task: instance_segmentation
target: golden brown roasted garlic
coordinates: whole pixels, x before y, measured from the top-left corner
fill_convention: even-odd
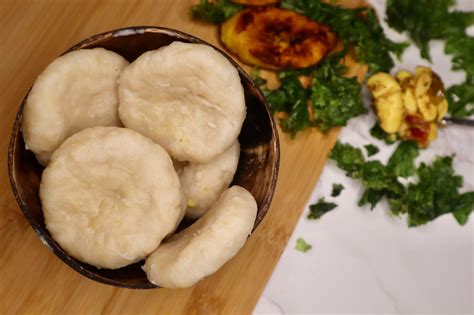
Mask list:
[[[444,94],[444,87],[443,83],[437,74],[433,72],[430,68],[420,66],[416,67],[414,75],[406,70],[399,71],[394,77],[386,73],[378,73],[370,77],[368,81],[368,86],[371,91],[374,98],[374,106],[381,128],[386,132],[390,134],[398,134],[399,137],[405,140],[414,140],[422,147],[426,147],[430,142],[436,139],[437,135],[437,123],[441,121],[445,115],[448,109],[448,103]]]

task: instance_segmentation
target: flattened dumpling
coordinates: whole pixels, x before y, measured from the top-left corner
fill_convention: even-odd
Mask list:
[[[245,188],[234,186],[225,191],[207,213],[186,229],[167,240],[156,249],[147,259],[143,268],[150,282],[165,288],[178,288],[192,286],[201,279],[213,273],[233,257],[244,244],[253,227],[257,211],[257,205],[253,196]]]
[[[238,164],[240,152],[240,146],[237,140],[232,146],[214,159],[206,163],[191,163],[183,168],[179,174],[182,189],[186,198],[186,202],[187,208],[186,213],[186,217],[191,218],[197,218],[203,215],[218,198],[223,191],[228,187],[232,180],[236,171]]]
[[[67,139],[54,153],[48,166],[43,173],[40,188],[40,194],[46,226],[57,243],[70,255],[82,261],[100,268],[115,269],[134,263],[144,258],[158,246],[164,237],[174,229],[182,213],[180,183],[169,156],[159,145],[132,130],[115,127],[94,127],[82,131]]]
[[[22,129],[25,142],[28,149],[35,153],[37,160],[45,167],[48,163],[51,155],[61,144],[66,138],[83,129],[96,126],[121,126],[118,114],[118,85],[117,81],[121,72],[128,64],[124,58],[113,52],[100,48],[90,49],[76,50],[59,57],[49,64],[36,80],[29,94],[25,104]]]
[[[223,55],[207,45],[174,42],[157,50],[145,52],[121,73],[119,82],[120,118],[125,126],[139,132],[164,147],[175,160],[203,163],[210,161],[230,147],[236,140],[240,132],[246,113],[244,94],[238,71]]]

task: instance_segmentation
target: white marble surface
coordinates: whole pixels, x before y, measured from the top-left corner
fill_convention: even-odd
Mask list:
[[[389,215],[387,203],[382,202],[372,211],[367,207],[359,208],[356,204],[362,192],[361,185],[348,178],[330,161],[325,168],[307,204],[316,202],[319,197],[325,196],[327,200],[335,202],[340,205],[317,221],[309,221],[305,218],[309,210],[305,210],[255,310],[255,314],[332,314],[336,313],[379,314],[397,313],[402,314],[434,313],[445,314],[473,314],[473,279],[474,215],[464,227],[459,226],[451,215],[445,215],[423,227],[407,228],[406,217],[396,218]],[[417,161],[431,161],[435,156],[456,153],[455,169],[465,177],[464,190],[474,190],[474,128],[451,126],[439,132],[439,137],[429,149],[422,151]],[[396,146],[387,146],[371,137],[368,132],[374,121],[371,114],[353,120],[341,133],[340,140],[359,147],[374,142],[382,151],[372,158],[385,162]],[[435,64],[431,65],[448,85],[463,81],[464,73],[451,73],[450,68],[450,59],[443,54],[443,44],[432,43],[431,50]],[[420,59],[417,47],[409,47],[394,71],[403,68],[412,69],[419,64],[430,65],[425,61]],[[305,254],[294,249],[297,237],[302,237],[314,247]],[[332,183],[341,183],[346,187],[338,198],[330,197]],[[474,10],[474,0],[457,1],[461,9]],[[384,15],[384,1],[372,1],[380,16]],[[402,35],[389,30],[384,23],[385,28],[392,39],[405,39]]]

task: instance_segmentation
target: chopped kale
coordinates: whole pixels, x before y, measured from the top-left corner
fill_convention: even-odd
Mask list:
[[[415,160],[419,153],[419,148],[416,142],[412,141],[402,141],[389,159],[387,167],[395,176],[400,177],[408,177],[412,176],[416,174],[416,169]]]
[[[461,176],[455,174],[452,166],[453,156],[446,156],[444,157],[437,157],[431,166],[424,163],[421,163],[417,171],[419,179],[418,183],[409,185],[405,199],[407,206],[409,217],[409,226],[416,226],[425,224],[443,214],[448,213],[453,213],[460,224],[466,223],[468,215],[473,211],[474,205],[473,192],[461,195],[457,190],[462,187],[463,181]]]
[[[343,189],[344,191],[344,186],[342,184],[334,183],[332,187],[331,197],[335,197],[339,196],[342,191]]]
[[[399,32],[407,31],[412,41],[420,48],[421,56],[431,62],[431,58],[429,52],[429,41],[437,39],[444,39],[458,36],[465,33],[465,29],[470,25],[474,23],[474,12],[451,11],[450,8],[455,4],[455,0],[419,0],[415,1],[409,0],[388,0],[386,12],[388,25]]]
[[[370,157],[376,154],[380,151],[378,147],[372,144],[366,144],[368,145],[364,145],[365,150],[366,149],[368,157]]]
[[[350,119],[359,115],[367,112],[362,99],[361,92],[361,88],[355,77],[351,78],[347,78],[343,76],[347,68],[339,63],[338,55],[336,58],[332,57],[326,58],[319,67],[313,72],[313,80],[311,90],[311,98],[316,118],[315,123],[323,132],[335,126],[345,126]]]
[[[200,3],[191,7],[191,14],[194,19],[201,20],[205,22],[215,24],[219,24],[223,22],[238,12],[243,9],[243,6],[231,2],[227,0],[220,0],[216,2],[211,2],[208,0],[200,0]]]
[[[337,207],[336,203],[327,202],[323,199],[325,198],[320,198],[316,204],[313,204],[309,206],[310,210],[310,212],[307,216],[308,219],[312,220],[319,219],[321,216]]]
[[[449,111],[452,116],[459,117],[466,117],[474,115],[474,76],[469,80],[461,84],[454,85],[447,89],[446,94],[447,99],[449,104]]]
[[[390,207],[391,212],[396,215],[408,213],[408,226],[418,226],[433,220],[443,214],[452,213],[460,224],[465,224],[470,214],[474,209],[474,192],[458,193],[462,185],[462,177],[455,174],[452,164],[453,156],[437,157],[430,166],[422,162],[417,169],[414,163],[414,159],[418,156],[419,150],[415,143],[407,141],[401,143],[390,158],[387,167],[379,161],[365,161],[361,150],[348,144],[337,143],[330,154],[329,158],[335,160],[338,166],[345,171],[347,176],[360,180],[365,190],[358,203],[359,207],[369,203],[372,209],[385,197]],[[412,183],[405,187],[398,181],[397,176],[406,177],[418,174],[418,179],[416,183]]]
[[[280,75],[281,85],[279,89],[273,90],[264,89],[263,91],[265,95],[271,111],[274,113],[279,112],[284,112],[285,117],[278,119],[283,131],[290,133],[293,138],[299,130],[301,131],[313,125],[313,123],[310,118],[310,114],[308,110],[309,91],[303,87],[296,74],[288,74],[283,71]]]
[[[387,144],[390,145],[396,142],[397,141],[397,137],[396,135],[388,134],[382,129],[378,123],[375,123],[373,127],[370,130],[370,132],[371,136],[375,138],[383,141]]]

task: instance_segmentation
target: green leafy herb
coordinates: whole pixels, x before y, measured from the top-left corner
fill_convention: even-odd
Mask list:
[[[419,148],[415,141],[402,141],[399,145],[390,158],[387,166],[390,171],[396,176],[403,177],[409,177],[415,175],[416,171],[415,160],[419,153]]]
[[[310,210],[310,212],[307,217],[309,220],[319,219],[321,216],[337,207],[338,206],[334,203],[329,202],[325,202],[324,198],[320,198],[316,204],[313,204],[309,206]]]
[[[426,59],[431,61],[429,50],[429,41],[437,39],[445,39],[449,37],[456,37],[465,33],[465,29],[470,25],[474,23],[474,12],[450,11],[450,8],[455,4],[455,0],[418,0],[414,1],[410,0],[388,0],[386,12],[387,14],[387,24],[399,32],[407,31],[413,42],[420,48],[421,56]]]
[[[361,181],[366,190],[358,203],[360,207],[370,202],[372,209],[381,200],[384,195],[388,198],[397,198],[404,190],[403,186],[397,181],[395,176],[379,161],[365,161],[361,149],[355,148],[348,144],[343,144],[338,141],[328,157],[336,162],[338,167],[346,171],[347,176]]]
[[[453,213],[454,217],[455,217],[459,224],[463,225],[467,223],[469,216],[473,211],[474,203],[474,192],[466,192],[468,193],[461,194],[457,200],[456,208],[455,209]]]
[[[386,167],[379,161],[375,160],[371,161],[368,161],[363,164],[360,169],[360,178],[364,186],[364,187],[375,190],[382,190],[387,187],[391,178],[389,173]]]
[[[344,186],[342,184],[334,183],[332,187],[331,197],[335,197],[339,196],[342,191],[343,189],[344,191]]]
[[[446,91],[446,95],[449,105],[449,111],[452,116],[461,117],[466,117],[474,114],[474,79],[471,78],[471,82],[467,81],[461,84],[452,86]]]
[[[397,137],[396,134],[389,134],[384,131],[377,122],[376,122],[372,128],[371,127],[370,132],[371,136],[377,139],[384,141],[387,145],[391,145],[397,141]]]
[[[310,119],[310,115],[308,109],[309,91],[303,87],[296,74],[289,74],[282,72],[280,76],[281,85],[279,89],[273,90],[263,89],[264,94],[272,112],[282,112],[286,114],[286,117],[278,119],[283,130],[284,131],[289,133],[293,138],[297,132],[305,129],[313,125],[313,123]]]
[[[260,69],[257,67],[253,67],[251,70],[251,71],[250,75],[252,79],[257,86],[262,86],[266,84],[267,82],[267,80],[261,77],[260,74]]]
[[[368,157],[370,157],[376,154],[380,151],[378,147],[372,144],[366,144],[368,145],[364,145],[365,150],[366,149]]]
[[[474,54],[472,53],[474,50],[474,37],[466,35],[464,31],[458,35],[448,36],[450,37],[446,38],[444,52],[453,56],[452,61],[452,70],[462,70],[466,72],[468,78],[474,78]],[[474,12],[470,12],[473,18],[473,25],[474,23]],[[471,81],[471,85],[473,80],[466,80]]]
[[[298,132],[310,127],[319,127],[322,131],[326,131],[333,127],[346,125],[348,120],[367,111],[364,106],[362,99],[360,86],[355,78],[342,77],[347,68],[338,62],[343,54],[336,54],[324,60],[318,69],[312,71],[312,86],[308,89],[303,86],[299,79],[299,75],[307,75],[309,71],[293,70],[279,72],[280,87],[274,90],[262,89],[272,112],[282,112],[286,115],[279,120],[282,129],[293,137]],[[311,110],[315,115],[312,119]]]
[[[348,70],[344,65],[339,64],[338,56],[332,56],[324,60],[318,69],[314,70],[311,91],[311,97],[314,108],[315,116],[315,122],[323,132],[335,126],[345,126],[349,119],[367,112],[364,106],[361,94],[361,88],[355,77],[351,78],[347,78],[342,75]]]
[[[472,53],[474,50],[474,38],[464,33],[457,35],[453,35],[447,38],[445,44],[445,53],[452,55],[452,70],[464,70],[466,73],[466,79],[464,83],[451,86],[446,93],[449,106],[448,109],[452,116],[461,117],[469,116],[474,114],[474,54]],[[470,14],[471,24],[474,24],[474,12],[466,13],[461,11],[460,16],[467,16],[463,14]]]
[[[200,0],[200,3],[191,7],[191,14],[194,19],[196,19],[215,24],[219,24],[225,21],[232,16],[238,12],[243,9],[243,6],[233,3],[227,0],[220,0],[216,2],[211,2],[208,0]]]
[[[308,244],[303,238],[299,238],[296,240],[296,244],[295,249],[301,252],[305,253],[311,249],[312,249],[312,245]]]
[[[363,194],[358,203],[358,206],[361,207],[368,203],[371,205],[371,210],[373,209],[384,196],[384,194],[383,190],[366,189]]]
[[[409,226],[416,226],[424,224],[446,213],[452,213],[460,224],[465,224],[470,214],[474,209],[474,191],[460,194],[458,190],[462,185],[462,177],[454,173],[451,156],[436,158],[431,166],[423,163],[416,169],[414,162],[419,150],[415,143],[408,141],[400,144],[390,158],[387,167],[378,161],[365,161],[361,150],[348,144],[337,143],[328,157],[336,161],[337,165],[346,172],[347,176],[360,180],[365,190],[358,203],[359,207],[370,203],[372,210],[385,196],[390,207],[391,212],[396,215],[407,213]],[[418,181],[405,187],[397,180],[398,176],[409,176],[414,175],[418,174]]]
[[[356,178],[360,178],[360,171],[362,167],[365,163],[365,159],[361,150],[352,146],[348,144],[344,144],[338,141],[330,153],[328,157],[336,162],[338,167],[345,171],[348,177]]]
[[[282,8],[289,9],[307,16],[312,19],[327,25],[347,44],[352,44],[357,60],[366,64],[369,66],[369,71],[373,73],[380,71],[389,72],[395,63],[390,55],[391,52],[400,57],[404,50],[408,45],[405,43],[396,43],[390,40],[386,37],[374,11],[367,7],[363,7],[354,9],[350,9],[316,0],[284,0],[281,4]]]
[[[452,166],[453,156],[437,157],[431,166],[422,163],[418,169],[419,182],[415,184],[410,184],[405,198],[407,205],[409,217],[409,226],[416,226],[425,224],[443,214],[448,213],[454,213],[456,218],[460,224],[466,223],[468,215],[473,211],[474,205],[473,192],[462,195],[457,190],[462,187],[463,181],[461,176],[455,174]]]
[[[371,203],[371,208],[372,210],[385,195],[390,203],[391,200],[396,200],[404,193],[405,189],[397,180],[396,176],[379,161],[368,161],[361,167],[360,178],[361,181],[366,190],[358,203],[359,206],[363,206],[367,203]]]

